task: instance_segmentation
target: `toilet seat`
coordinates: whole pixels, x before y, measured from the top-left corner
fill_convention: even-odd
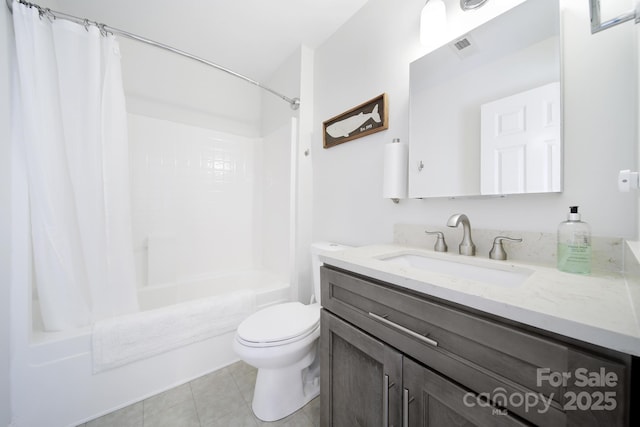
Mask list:
[[[282,345],[300,340],[316,331],[319,327],[320,304],[306,305],[299,302],[289,302],[265,308],[251,315],[240,324],[237,329],[237,338],[242,344],[253,347],[265,347]]]

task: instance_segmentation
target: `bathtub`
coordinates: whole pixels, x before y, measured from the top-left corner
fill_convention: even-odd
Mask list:
[[[26,354],[19,356],[20,361],[14,364],[12,380],[21,396],[15,400],[26,407],[15,409],[16,417],[12,426],[50,425],[55,426],[76,425],[161,392],[223,367],[238,360],[232,349],[233,331],[166,352],[110,370],[92,374],[91,340],[92,336],[90,327],[69,332],[44,332],[38,314],[37,303],[34,304],[31,339]],[[195,279],[172,285],[165,285],[142,288],[139,292],[139,302],[141,310],[161,310],[174,304],[186,303],[240,289],[253,289],[256,293],[256,301],[258,309],[269,305],[290,300],[290,286],[267,271],[245,271]]]

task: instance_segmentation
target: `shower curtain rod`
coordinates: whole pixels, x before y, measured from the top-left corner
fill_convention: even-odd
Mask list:
[[[71,21],[85,26],[92,25],[98,27],[103,34],[110,33],[115,34],[151,45],[186,57],[224,72],[245,81],[271,93],[289,103],[292,110],[297,110],[300,105],[300,98],[290,98],[248,77],[224,67],[184,51],[150,39],[122,30],[100,23],[61,12],[52,10],[48,8],[43,8],[39,5],[21,0],[17,1],[27,6],[36,8],[39,12],[40,16],[55,19],[59,18]],[[12,0],[5,0],[10,11],[13,12],[12,4]]]

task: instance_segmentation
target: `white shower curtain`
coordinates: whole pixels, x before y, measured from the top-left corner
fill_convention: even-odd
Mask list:
[[[138,310],[133,257],[130,210],[128,153],[125,103],[121,77],[118,43],[112,35],[104,36],[94,25],[85,27],[65,20],[51,20],[45,16],[40,17],[37,9],[14,1],[13,8],[16,48],[18,106],[17,125],[21,130],[17,142],[24,154],[29,189],[35,281],[45,330],[63,330],[89,325],[92,321]]]

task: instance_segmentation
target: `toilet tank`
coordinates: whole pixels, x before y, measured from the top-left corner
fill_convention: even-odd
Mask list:
[[[343,245],[331,242],[316,242],[311,244],[311,256],[313,280],[313,289],[315,301],[320,303],[320,267],[324,264],[320,261],[319,257],[322,253],[340,251],[350,248],[350,246]]]

